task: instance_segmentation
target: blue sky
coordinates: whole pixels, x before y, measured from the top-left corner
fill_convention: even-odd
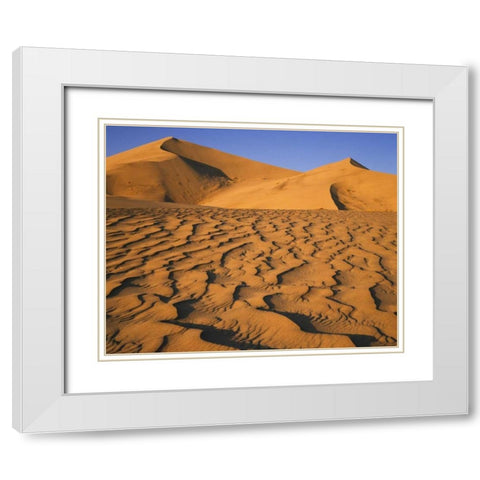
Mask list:
[[[266,163],[299,171],[307,171],[325,164],[338,161],[349,156],[370,169],[388,173],[397,173],[397,134],[385,133],[342,132],[323,132],[280,130],[259,130],[203,128],[151,127],[141,126],[107,126],[106,143],[107,156],[117,153],[169,136],[181,139]]]

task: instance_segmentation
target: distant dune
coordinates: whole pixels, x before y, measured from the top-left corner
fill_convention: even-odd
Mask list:
[[[337,162],[329,164],[304,173],[285,178],[265,181],[261,180],[255,180],[243,181],[227,185],[223,188],[210,194],[201,204],[220,207],[237,208],[322,209],[368,211],[397,211],[397,179],[395,175],[371,171],[349,158]]]
[[[323,209],[369,211],[397,211],[397,186],[396,175],[372,171],[350,158],[319,167],[313,170],[303,173],[270,165],[173,138],[168,137],[107,158],[106,192],[108,206],[138,207],[159,206],[159,202],[168,202],[229,208]]]

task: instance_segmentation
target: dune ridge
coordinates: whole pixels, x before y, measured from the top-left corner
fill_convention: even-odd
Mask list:
[[[289,169],[274,166],[228,153],[219,150],[170,137],[161,143],[161,149],[167,152],[173,153],[182,158],[193,160],[223,171],[231,180],[240,181],[257,178],[269,179],[282,178],[298,174],[299,172]]]

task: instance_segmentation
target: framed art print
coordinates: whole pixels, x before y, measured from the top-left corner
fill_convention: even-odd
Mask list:
[[[25,432],[165,427],[467,413],[467,135],[466,68],[454,67],[23,48],[14,53],[15,203],[14,427]]]

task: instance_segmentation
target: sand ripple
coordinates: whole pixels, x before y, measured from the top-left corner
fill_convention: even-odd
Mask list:
[[[107,353],[212,351],[219,350],[323,348],[358,347],[396,345],[397,333],[397,242],[396,213],[316,210],[283,210],[227,209],[211,207],[181,207],[174,205],[165,208],[151,209],[107,208],[107,297],[106,301]]]

